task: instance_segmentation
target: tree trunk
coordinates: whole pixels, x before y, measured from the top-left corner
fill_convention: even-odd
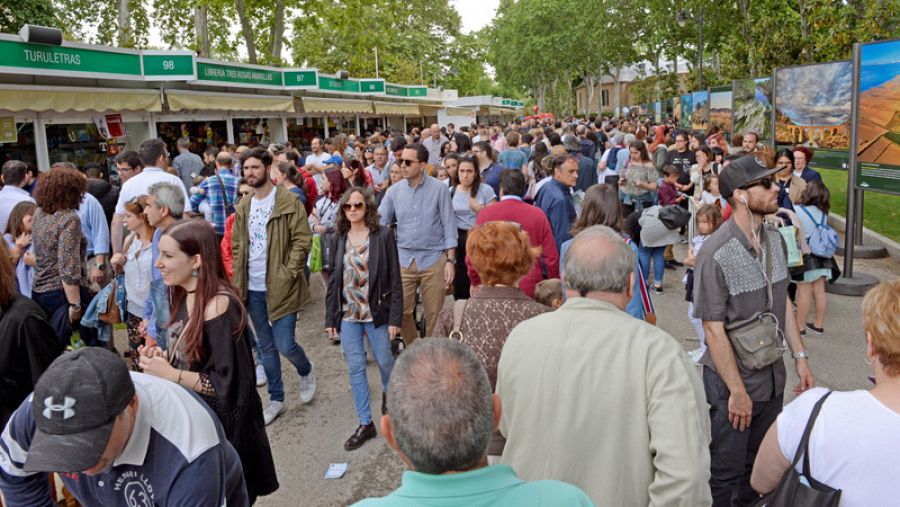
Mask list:
[[[255,43],[252,28],[249,19],[245,10],[244,0],[235,0],[235,5],[241,26],[242,33],[244,38],[247,49],[249,62],[254,64],[257,63],[257,59]]]
[[[620,116],[622,115],[621,106],[620,96],[621,90],[621,83],[620,81],[621,69],[617,67],[613,76],[615,81],[614,100],[614,105],[615,115]]]
[[[809,8],[807,0],[800,0],[799,3],[800,26],[802,41],[801,61],[804,63],[813,63],[813,42],[810,36],[808,13]]]
[[[272,31],[270,54],[272,64],[279,64],[283,61],[281,56],[283,43],[283,36],[285,29],[285,0],[276,0]]]
[[[194,10],[195,16],[195,26],[196,38],[200,57],[209,58],[210,54],[210,48],[208,32],[208,6],[204,5],[197,5]]]
[[[117,23],[119,31],[118,44],[121,47],[133,47],[133,40],[130,23],[130,11],[129,0],[118,0],[118,11]]]
[[[751,0],[738,0],[738,3],[741,15],[741,34],[748,51],[748,60],[750,73],[751,77],[756,75],[756,65],[753,53],[754,46],[752,33],[751,32],[751,25],[752,21],[750,13],[750,8]]]

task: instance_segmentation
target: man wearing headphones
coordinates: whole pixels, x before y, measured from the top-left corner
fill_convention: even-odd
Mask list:
[[[783,240],[776,228],[763,224],[764,217],[777,211],[777,188],[772,179],[777,169],[770,169],[759,159],[751,154],[732,162],[719,176],[720,192],[733,208],[732,217],[708,238],[696,260],[694,294],[694,316],[702,320],[709,350],[701,358],[704,386],[710,409],[711,431],[711,487],[714,506],[747,505],[758,498],[749,481],[756,454],[764,435],[781,411],[786,381],[786,372],[780,349],[769,350],[768,361],[751,361],[739,337],[747,336],[746,327],[738,324],[763,320],[768,327],[763,334],[774,338],[769,347],[782,347],[785,339],[790,348],[800,382],[794,389],[797,394],[815,385],[807,360],[808,356],[798,328],[787,292],[789,277]]]

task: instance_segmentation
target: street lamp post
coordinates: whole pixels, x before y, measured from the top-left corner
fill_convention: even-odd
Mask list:
[[[680,27],[684,27],[688,19],[695,19],[698,23],[698,76],[699,90],[703,90],[703,14],[701,7],[696,18],[685,10],[683,8],[677,15],[676,20]]]

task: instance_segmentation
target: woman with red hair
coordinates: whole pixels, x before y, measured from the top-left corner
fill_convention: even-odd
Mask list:
[[[167,327],[169,334],[167,351],[154,347],[141,347],[140,365],[144,372],[176,383],[199,394],[214,411],[222,424],[226,436],[239,455],[251,504],[260,496],[274,492],[279,486],[269,443],[265,429],[261,402],[256,388],[247,313],[225,271],[220,254],[215,231],[209,221],[192,220],[174,224],[163,233],[159,243],[160,255],[155,263],[170,291],[171,315]]]
[[[822,181],[821,175],[816,171],[810,168],[808,164],[812,162],[813,152],[811,148],[804,146],[796,146],[793,148],[794,164],[794,174],[807,182],[816,181]]]

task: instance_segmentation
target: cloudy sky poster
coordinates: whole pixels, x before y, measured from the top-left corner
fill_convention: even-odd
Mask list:
[[[775,100],[778,113],[788,117],[793,124],[800,125],[824,126],[843,125],[849,121],[851,111],[852,85],[852,62],[833,62],[823,64],[781,69],[777,71]]]

